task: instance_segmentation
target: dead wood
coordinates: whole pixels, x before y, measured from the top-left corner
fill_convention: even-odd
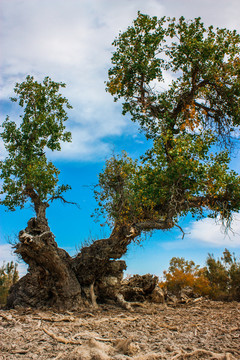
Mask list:
[[[12,353],[15,354],[28,354],[26,353],[30,352],[31,349],[30,348],[28,349],[18,349],[12,350]]]
[[[77,345],[81,345],[83,343],[80,341],[75,340],[73,341],[74,340],[63,338],[65,337],[55,335],[54,333],[50,331],[43,327],[42,329],[44,332],[55,340],[62,343],[67,344]]]
[[[196,349],[191,352],[185,352],[185,351],[181,349],[172,359],[173,360],[184,360],[190,358],[190,360],[193,356],[202,355],[207,355],[208,357],[208,359],[225,360],[234,360],[234,359],[231,354],[227,353],[221,354],[210,351],[203,349]]]
[[[227,360],[238,360],[240,355],[239,344],[240,335],[238,330],[239,322],[240,304],[208,301],[197,302],[197,306],[190,304],[183,304],[173,307],[153,304],[149,303],[145,308],[138,307],[129,312],[112,305],[99,305],[98,309],[94,314],[86,312],[85,308],[76,312],[71,312],[67,317],[65,313],[21,309],[0,311],[5,316],[0,318],[0,360],[32,360],[36,359],[43,360],[55,359],[68,360],[90,360],[94,359],[103,360],[151,360],[155,359],[170,360],[200,360],[204,359]],[[71,321],[72,317],[76,321]]]
[[[76,318],[72,317],[62,317],[56,318],[40,316],[33,316],[33,319],[36,320],[42,320],[50,322],[72,322],[76,321]]]

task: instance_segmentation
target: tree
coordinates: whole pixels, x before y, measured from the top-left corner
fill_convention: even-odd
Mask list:
[[[109,239],[98,240],[91,247],[84,247],[78,255],[73,258],[64,250],[58,248],[55,238],[48,225],[46,210],[50,202],[58,198],[67,203],[62,194],[71,187],[67,185],[58,185],[59,170],[47,158],[46,150],[57,151],[61,150],[61,142],[71,141],[71,134],[65,130],[64,123],[67,119],[66,108],[71,108],[67,99],[58,92],[65,84],[53,82],[48,76],[41,84],[35,81],[33,77],[29,76],[20,84],[16,84],[15,91],[17,98],[11,98],[14,102],[18,101],[23,110],[19,125],[7,117],[2,126],[3,130],[0,135],[7,151],[7,158],[0,162],[0,177],[2,181],[1,197],[0,204],[5,205],[7,209],[13,211],[18,207],[23,208],[26,203],[30,201],[33,206],[36,216],[30,219],[26,228],[19,233],[19,240],[15,246],[15,251],[29,266],[27,275],[22,278],[10,289],[7,306],[12,307],[17,305],[37,307],[46,306],[55,306],[61,308],[77,308],[85,302],[95,303],[95,290],[99,299],[112,298],[117,299],[117,288],[120,283],[125,265],[125,261],[115,261],[127,250],[127,244],[132,240],[131,236],[121,246],[115,247],[114,243],[126,238],[128,230],[121,228],[113,232]]]
[[[42,223],[47,224],[46,213],[46,209],[49,205],[49,202],[57,198],[62,198],[62,193],[69,189],[68,185],[58,186],[58,180],[59,170],[54,166],[52,162],[47,160],[46,153],[46,149],[53,151],[61,149],[61,141],[71,141],[71,133],[66,131],[64,123],[67,119],[65,107],[71,108],[68,100],[58,93],[60,88],[66,84],[53,82],[49,77],[45,78],[42,84],[35,81],[33,77],[27,76],[26,81],[20,84],[17,83],[14,90],[17,97],[10,99],[14,102],[18,101],[20,106],[24,109],[19,126],[7,116],[2,125],[3,130],[0,135],[3,141],[8,154],[5,160],[0,162],[0,177],[3,181],[2,189],[0,192],[4,196],[0,203],[12,211],[18,207],[23,208],[26,202],[30,200],[34,208],[37,220]]]
[[[235,257],[234,252],[232,255],[229,250],[225,249],[221,258],[216,260],[213,255],[209,254],[206,263],[205,275],[209,282],[211,286],[211,290],[210,295],[213,299],[218,300],[233,300],[240,301],[240,261]]]
[[[166,289],[168,292],[173,294],[177,296],[181,295],[181,291],[186,287],[190,287],[193,294],[198,295],[202,295],[204,296],[209,295],[211,290],[209,281],[205,275],[206,268],[201,268],[192,261],[185,260],[184,258],[173,257],[170,261],[168,271],[164,271],[164,280],[160,284],[161,287]]]
[[[73,259],[63,250],[58,248],[52,233],[37,229],[34,220],[19,236],[19,243],[16,250],[30,266],[30,272],[15,285],[10,294],[8,305],[13,307],[17,304],[30,306],[53,305],[71,308],[87,301],[96,305],[96,301],[117,300],[124,303],[120,291],[121,281],[126,264],[123,260],[118,260],[126,253],[128,245],[144,232],[157,229],[166,230],[178,225],[178,220],[189,212],[198,217],[210,216],[216,218],[220,217],[226,227],[230,226],[232,214],[240,210],[240,179],[237,173],[229,169],[230,155],[230,145],[240,123],[239,101],[240,89],[240,68],[239,53],[240,37],[236,32],[223,29],[204,28],[199,18],[188,22],[182,17],[179,21],[163,18],[159,20],[139,13],[133,24],[114,41],[115,51],[112,58],[113,67],[109,71],[109,79],[107,83],[107,91],[111,93],[116,101],[122,98],[123,104],[123,114],[130,113],[132,120],[138,122],[141,129],[152,142],[152,147],[138,160],[134,160],[125,154],[110,158],[99,177],[99,187],[95,193],[99,204],[99,212],[105,214],[112,228],[112,232],[109,238],[95,241],[92,245],[84,247]],[[59,196],[58,191],[51,193],[45,191],[40,199],[45,204]],[[166,79],[171,77],[170,84],[166,84]],[[38,216],[40,221],[45,220],[44,216]]]
[[[230,155],[230,145],[240,123],[239,97],[240,93],[240,60],[239,55],[240,37],[236,32],[217,28],[215,32],[212,26],[206,29],[199,18],[188,22],[182,17],[179,21],[163,18],[159,20],[140,13],[132,25],[114,41],[115,51],[112,58],[113,67],[109,71],[109,79],[106,90],[113,95],[115,100],[123,99],[123,114],[130,113],[132,120],[138,122],[146,137],[152,139],[153,147],[143,155],[140,161],[134,161],[124,155],[118,158],[114,157],[107,162],[105,169],[100,176],[100,189],[96,195],[109,220],[113,222],[131,223],[137,232],[156,229],[169,229],[177,224],[180,217],[190,212],[194,215],[220,218],[226,226],[230,226],[233,212],[239,211],[240,199],[240,179],[237,173],[229,169]],[[166,85],[166,80],[171,77],[170,84]]]
[[[177,258],[175,257],[170,260],[168,271],[164,271],[164,279],[160,284],[161,287],[177,296],[181,295],[181,291],[186,287],[190,287],[193,294],[197,295],[208,296],[214,300],[240,301],[240,262],[236,257],[234,253],[231,254],[229,250],[225,249],[221,258],[216,260],[212,254],[209,254],[207,258],[205,267],[201,268],[192,261],[188,261],[183,258]]]
[[[47,159],[46,150],[57,151],[61,150],[61,142],[71,141],[71,133],[66,131],[64,123],[67,119],[66,109],[71,108],[68,100],[59,93],[60,88],[66,87],[64,83],[57,83],[46,77],[41,84],[35,81],[33,77],[27,76],[26,81],[15,85],[16,98],[11,98],[13,102],[18,102],[24,113],[20,117],[20,122],[19,126],[7,117],[2,126],[3,130],[0,134],[8,154],[5,160],[0,162],[0,177],[3,181],[1,192],[2,197],[0,203],[13,211],[18,207],[23,208],[26,203],[30,201],[33,206],[36,216],[29,220],[27,228],[19,233],[19,241],[15,247],[15,251],[29,266],[29,273],[11,288],[8,303],[11,307],[17,304],[31,306],[53,303],[55,298],[66,299],[68,295],[76,298],[80,292],[79,285],[67,261],[70,257],[64,250],[58,249],[54,236],[50,230],[46,216],[46,210],[52,200],[59,199],[66,202],[62,194],[71,187],[67,185],[58,185],[59,170]],[[65,301],[58,300],[61,304]]]

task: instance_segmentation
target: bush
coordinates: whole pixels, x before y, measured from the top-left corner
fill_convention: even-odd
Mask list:
[[[170,265],[168,271],[164,271],[164,281],[160,283],[160,287],[165,288],[169,292],[177,296],[179,296],[183,288],[187,287],[191,287],[196,295],[203,296],[210,294],[210,284],[208,280],[205,275],[205,269],[200,268],[200,266],[195,264],[193,261],[188,261],[183,258],[173,257],[170,261]]]
[[[209,280],[211,288],[210,295],[212,299],[217,300],[227,300],[231,301],[233,300],[240,301],[240,261],[237,261],[234,252],[232,255],[226,248],[221,259],[214,260],[214,256],[209,254],[206,262],[207,266],[205,272],[205,277]]]
[[[1,306],[5,305],[10,287],[17,282],[19,278],[19,274],[17,268],[17,264],[14,264],[13,261],[5,265],[4,263],[2,267],[0,267],[0,304]]]
[[[188,287],[192,288],[194,294],[201,296],[208,296],[214,300],[234,301],[232,300],[240,301],[240,263],[235,256],[235,253],[231,254],[229,250],[225,249],[223,256],[219,259],[215,260],[213,255],[209,254],[206,261],[206,267],[201,268],[192,261],[188,261],[183,258],[174,257],[171,259],[168,271],[164,271],[164,281],[160,282],[160,286],[176,296],[180,296],[182,289]]]

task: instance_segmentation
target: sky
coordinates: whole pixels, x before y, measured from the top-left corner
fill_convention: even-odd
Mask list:
[[[125,150],[133,157],[139,157],[150,145],[139,132],[137,125],[132,123],[128,116],[123,117],[120,104],[114,102],[112,96],[105,91],[105,84],[113,50],[112,43],[119,33],[127,28],[137,16],[138,11],[153,16],[184,17],[189,20],[200,16],[205,25],[240,30],[239,16],[240,10],[240,0],[117,0],[0,0],[0,42],[1,46],[0,65],[0,123],[9,115],[12,120],[19,120],[19,107],[9,101],[16,82],[21,82],[29,75],[33,75],[37,81],[42,81],[45,76],[50,76],[52,80],[64,82],[67,86],[62,92],[68,99],[74,109],[68,111],[68,122],[67,127],[72,133],[72,144],[64,144],[60,153],[49,153],[49,157],[61,171],[60,180],[72,186],[72,190],[66,196],[68,200],[78,202],[79,208],[57,202],[50,207],[47,214],[50,226],[60,247],[64,248],[72,255],[76,254],[82,242],[88,239],[98,239],[109,235],[109,229],[103,227],[91,217],[96,206],[93,194],[93,188],[104,165],[104,161],[114,152]],[[162,271],[168,267],[169,261],[173,256],[183,257],[203,266],[208,253],[213,253],[216,257],[220,257],[225,247],[240,256],[240,216],[236,214],[232,225],[233,231],[225,235],[220,225],[207,218],[196,223],[190,216],[180,223],[186,234],[183,240],[179,228],[168,231],[157,231],[150,237],[142,241],[141,245],[131,244],[124,258],[127,263],[127,274],[137,274],[151,273],[162,277]],[[1,205],[0,210],[0,266],[5,262],[17,260],[9,243],[16,240],[18,232],[26,227],[27,222],[33,215],[31,207],[7,213]],[[238,153],[232,161],[233,168],[239,172]],[[19,269],[21,276],[26,272],[26,265],[20,262]],[[5,153],[2,143],[0,143],[0,159],[4,159]]]

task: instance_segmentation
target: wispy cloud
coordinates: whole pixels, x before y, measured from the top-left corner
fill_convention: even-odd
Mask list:
[[[223,247],[224,246],[232,248],[239,247],[240,245],[240,214],[235,214],[234,219],[232,223],[232,229],[225,233],[224,229],[220,223],[216,223],[213,219],[207,218],[203,220],[197,222],[193,222],[189,229],[190,234],[187,235],[187,239],[201,242],[203,244],[219,247]]]
[[[175,249],[208,248],[223,248],[225,247],[231,249],[240,248],[240,214],[235,213],[231,228],[227,233],[221,223],[209,218],[204,219],[199,221],[194,221],[190,222],[187,226],[183,226],[185,234],[184,239],[182,239],[182,234],[179,234],[175,241],[168,241],[161,243],[161,247],[168,250]]]

